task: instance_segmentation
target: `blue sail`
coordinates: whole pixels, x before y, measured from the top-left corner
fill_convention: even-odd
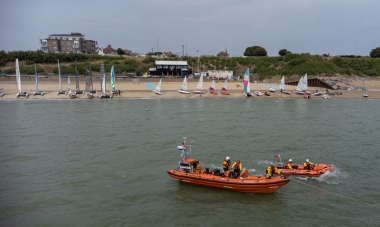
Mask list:
[[[115,83],[115,79],[114,66],[112,66],[111,69],[111,79],[110,77],[111,81],[111,86],[112,90],[116,90]]]

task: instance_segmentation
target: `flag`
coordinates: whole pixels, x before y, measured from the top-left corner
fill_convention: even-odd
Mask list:
[[[280,154],[278,154],[273,157],[275,158],[280,158]]]

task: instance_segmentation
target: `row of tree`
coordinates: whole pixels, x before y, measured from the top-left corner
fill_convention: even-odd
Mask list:
[[[267,56],[267,52],[264,47],[258,46],[250,46],[252,47],[247,47],[244,53],[244,56],[255,56],[259,57],[263,56]],[[378,47],[376,48],[371,50],[370,55],[371,58],[380,58],[380,47]],[[287,54],[288,54],[292,53],[286,49],[281,49],[278,54],[281,56],[283,56]],[[358,57],[353,55],[352,55],[354,57]]]

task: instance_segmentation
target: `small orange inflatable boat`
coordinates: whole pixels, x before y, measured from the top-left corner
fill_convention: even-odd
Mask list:
[[[302,164],[292,164],[292,169],[287,169],[285,165],[277,165],[278,170],[280,171],[282,175],[289,176],[294,175],[298,176],[311,177],[319,177],[324,174],[328,171],[332,171],[334,170],[334,166],[327,164],[315,164],[310,167],[310,170],[306,169],[304,169],[304,165]]]
[[[241,172],[240,176],[234,177],[231,171],[221,172],[218,168],[211,172],[207,167],[205,170],[200,168],[199,160],[192,158],[188,158],[191,151],[191,145],[186,145],[185,140],[182,144],[182,152],[180,164],[177,169],[171,169],[166,172],[170,175],[169,176],[178,180],[183,183],[194,185],[224,189],[241,192],[256,193],[269,194],[275,192],[283,186],[289,183],[289,179],[284,176],[278,176],[268,179],[264,176],[249,176],[247,170]],[[177,146],[179,150],[181,150],[181,146]]]

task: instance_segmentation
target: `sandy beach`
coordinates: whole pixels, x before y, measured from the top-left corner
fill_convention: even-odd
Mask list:
[[[198,79],[188,79],[188,90],[191,94],[180,94],[177,90],[181,87],[182,79],[163,79],[162,84],[162,90],[163,95],[157,95],[153,92],[153,88],[148,88],[157,85],[159,79],[137,79],[125,78],[116,80],[116,88],[121,91],[121,96],[113,96],[117,99],[122,98],[159,98],[163,99],[180,98],[201,98],[218,99],[241,98],[245,98],[243,94],[243,81],[228,81],[228,89],[231,95],[225,95],[219,94],[223,85],[223,81],[216,81],[216,90],[219,91],[218,95],[213,95],[208,92],[211,83],[211,79],[205,79],[203,85],[205,93],[201,95],[193,93],[198,83]],[[33,96],[35,90],[35,80],[33,76],[29,78],[22,78],[22,91],[30,93],[28,99],[69,99],[68,95],[56,95],[59,87],[58,78],[54,77],[39,78],[39,91],[44,91],[44,96],[37,95]],[[269,96],[265,96],[264,92],[269,90],[269,86],[278,87],[278,83],[269,84],[264,82],[250,84],[251,92],[255,98],[267,99],[300,98],[304,96],[294,94],[295,86],[286,85],[285,89],[293,93],[289,95],[281,93],[277,90]],[[0,88],[2,88],[5,94],[1,99],[16,99],[16,95],[18,91],[17,85],[15,77],[8,77],[6,78],[0,78]],[[331,90],[332,93],[341,92],[343,95],[330,95],[331,99],[337,98],[344,99],[364,99],[363,95],[364,91],[360,90]],[[380,99],[380,80],[372,80],[367,83],[369,99]],[[94,98],[99,98],[100,88],[100,78],[93,78],[93,88],[98,91]],[[79,82],[80,90],[84,90],[86,83],[84,78],[81,78]],[[309,87],[309,91],[313,94],[318,90],[324,91],[327,90],[323,88]],[[67,92],[67,78],[62,79],[62,90]],[[71,77],[71,87],[74,92],[76,88],[75,79]],[[355,81],[356,85],[362,87],[366,86],[364,81]],[[88,99],[86,95],[77,95],[77,99]],[[260,97],[253,94],[257,90],[264,94]],[[110,89],[109,81],[107,81],[107,94]],[[320,99],[323,97],[312,95],[312,98]],[[20,97],[21,100],[26,97]]]

